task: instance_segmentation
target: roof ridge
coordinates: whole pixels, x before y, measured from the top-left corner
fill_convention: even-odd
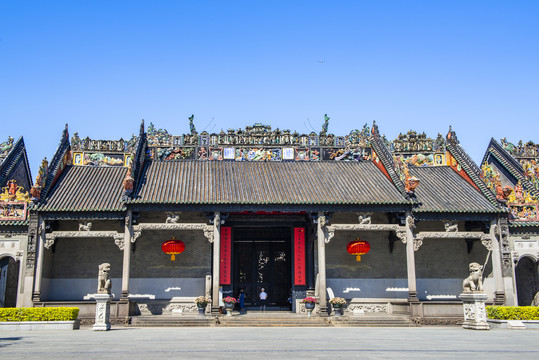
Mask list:
[[[405,199],[409,201],[410,197],[409,194],[406,192],[405,185],[398,173],[396,167],[395,169],[394,157],[381,139],[378,128],[374,120],[371,132],[371,137],[369,138],[372,147],[380,159],[390,178],[393,184]]]
[[[49,192],[57,179],[59,174],[63,171],[64,167],[61,163],[65,156],[69,156],[68,152],[70,148],[70,143],[68,131],[68,125],[66,122],[65,128],[62,132],[62,135],[59,144],[55,153],[48,167],[48,173],[46,178],[45,183],[41,192],[41,196],[39,202],[44,201],[48,195]]]
[[[452,156],[456,158],[461,167],[479,189],[482,194],[496,207],[500,209],[500,204],[496,198],[495,193],[486,186],[485,182],[481,180],[481,170],[462,147],[461,147],[455,132],[450,125],[446,140],[446,148]]]

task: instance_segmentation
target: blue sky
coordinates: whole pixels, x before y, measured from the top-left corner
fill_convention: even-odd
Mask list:
[[[246,127],[257,122],[304,132],[320,130],[325,112],[331,117],[329,131],[341,136],[374,120],[390,140],[411,129],[436,137],[439,132],[445,135],[451,124],[461,143],[476,162],[480,162],[491,137],[539,142],[539,1],[382,1],[30,1],[0,0],[0,138],[24,136],[34,177],[42,157],[53,157],[65,122],[82,137],[109,139],[127,138],[138,131],[141,119],[177,134],[189,132],[187,117],[194,113],[198,131]]]

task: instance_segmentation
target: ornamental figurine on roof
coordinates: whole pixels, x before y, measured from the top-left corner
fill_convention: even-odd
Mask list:
[[[118,140],[95,140],[88,137],[81,139],[76,131],[71,139],[71,146],[73,165],[100,166],[129,166],[137,138],[134,134],[128,141],[122,139]]]
[[[16,185],[16,180],[9,180],[7,186],[2,188],[2,192],[0,194],[0,220],[22,220],[26,219],[27,211],[27,203],[30,199],[28,192],[23,190],[24,188]]]
[[[14,139],[10,136],[9,136],[7,141],[0,143],[0,164],[2,163],[4,159],[9,153],[13,146]]]
[[[430,166],[445,165],[445,156],[446,146],[444,137],[439,133],[436,139],[427,138],[425,133],[418,134],[416,131],[411,130],[406,134],[399,134],[397,138],[389,143],[389,148],[395,155],[398,161],[404,164],[415,166]]]
[[[370,129],[366,124],[362,130],[355,130],[344,136],[337,136],[327,133],[330,118],[325,114],[321,133],[312,132],[308,134],[300,134],[295,131],[276,129],[272,130],[271,126],[256,123],[252,126],[247,126],[243,129],[235,129],[222,130],[218,133],[210,133],[206,131],[197,133],[194,122],[194,114],[189,119],[190,133],[177,136],[171,135],[166,129],[158,129],[151,123],[147,131],[149,151],[148,156],[155,160],[244,161],[362,161],[371,159],[372,150],[369,143]]]

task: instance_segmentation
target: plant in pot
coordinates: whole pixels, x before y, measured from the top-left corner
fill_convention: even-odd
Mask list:
[[[335,316],[341,316],[343,307],[346,305],[346,301],[344,298],[340,297],[335,297],[331,299],[330,298],[329,302],[333,307],[335,310]]]
[[[229,296],[223,298],[223,303],[224,301],[226,312],[227,310],[227,316],[231,316],[232,315],[232,311],[237,301],[237,299],[233,297]]]
[[[312,311],[315,307],[315,305],[317,301],[317,299],[313,297],[305,297],[302,302],[305,304],[305,308],[307,311],[309,318],[312,314]]]
[[[206,308],[211,299],[208,298],[204,296],[200,296],[194,299],[196,304],[200,315],[204,315],[205,308]]]

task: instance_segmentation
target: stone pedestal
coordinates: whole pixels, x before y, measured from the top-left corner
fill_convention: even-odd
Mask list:
[[[469,329],[480,330],[490,330],[489,324],[487,323],[485,302],[487,298],[487,295],[482,293],[463,293],[458,296],[463,302],[464,319],[463,328]]]
[[[112,299],[112,295],[108,294],[95,294],[94,297],[96,301],[96,308],[95,323],[93,327],[93,331],[106,331],[110,330],[111,326],[110,321],[110,303]]]

